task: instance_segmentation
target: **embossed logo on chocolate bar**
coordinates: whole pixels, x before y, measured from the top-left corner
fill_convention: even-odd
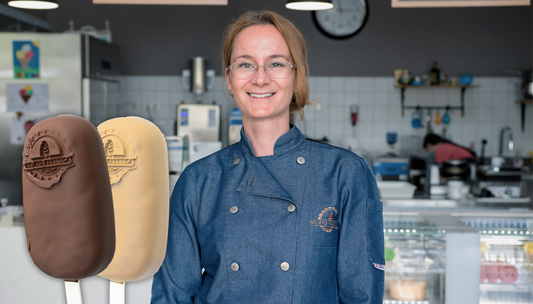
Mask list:
[[[74,166],[73,159],[73,154],[70,150],[65,139],[57,132],[49,130],[45,130],[35,133],[29,140],[25,147],[24,152],[23,170],[30,180],[43,188],[49,188],[60,181],[61,177],[69,167]]]
[[[105,130],[100,132],[104,148],[111,185],[118,183],[127,172],[131,170],[136,169],[135,162],[136,157],[134,151],[131,147],[131,143],[125,133],[112,129],[110,130]]]

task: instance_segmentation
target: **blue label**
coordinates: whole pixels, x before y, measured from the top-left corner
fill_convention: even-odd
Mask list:
[[[188,124],[188,109],[184,108],[186,109],[181,109],[181,114],[180,112],[181,117],[181,121],[180,125],[183,126],[187,126]]]
[[[216,127],[216,110],[214,109],[210,109],[208,114],[209,118],[208,123],[208,127]]]

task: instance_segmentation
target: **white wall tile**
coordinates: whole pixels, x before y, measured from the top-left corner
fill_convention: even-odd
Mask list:
[[[393,88],[392,78],[388,77],[375,77],[374,80],[374,91],[379,92],[388,92],[392,90]]]
[[[333,92],[341,92],[341,94],[344,90],[344,77],[331,77],[330,80],[331,85],[330,90]]]
[[[359,80],[359,91],[364,92],[372,91],[373,92],[375,91],[374,86],[374,78],[370,77],[361,77]]]
[[[330,77],[315,77],[315,87],[310,89],[314,89],[318,91],[328,91],[332,88],[331,87]]]
[[[159,91],[166,91],[170,90],[170,78],[166,76],[156,76],[155,79],[155,89]]]
[[[345,77],[345,79],[344,86],[345,84],[344,90],[347,92],[358,92],[359,90],[359,77]]]
[[[360,92],[359,95],[359,104],[362,105],[374,105],[374,93],[372,92]]]
[[[156,77],[152,76],[142,76],[141,78],[140,89],[143,90],[154,90],[156,89],[155,85],[156,81]]]
[[[383,91],[379,91],[374,94],[374,100],[373,104],[378,107],[386,107],[388,103],[388,99],[389,95],[387,92]]]

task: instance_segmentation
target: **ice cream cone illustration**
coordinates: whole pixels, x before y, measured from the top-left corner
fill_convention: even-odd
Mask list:
[[[19,59],[19,61],[23,70],[27,70],[29,64],[31,60],[31,58],[29,59],[25,58],[23,59]]]
[[[19,94],[24,101],[26,104],[30,98],[33,94],[33,90],[31,85],[26,85],[24,88],[19,91]]]
[[[34,52],[31,49],[31,48],[30,44],[24,44],[21,49],[16,52],[16,56],[19,61],[21,66],[23,70],[27,69],[30,62],[34,56]]]

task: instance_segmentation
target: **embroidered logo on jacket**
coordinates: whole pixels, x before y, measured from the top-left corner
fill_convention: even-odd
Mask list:
[[[327,207],[322,211],[318,217],[318,219],[313,219],[308,222],[313,226],[317,226],[321,227],[324,231],[329,232],[333,231],[333,229],[338,229],[339,225],[340,224],[336,221],[336,217],[338,213],[336,209],[333,207]]]

